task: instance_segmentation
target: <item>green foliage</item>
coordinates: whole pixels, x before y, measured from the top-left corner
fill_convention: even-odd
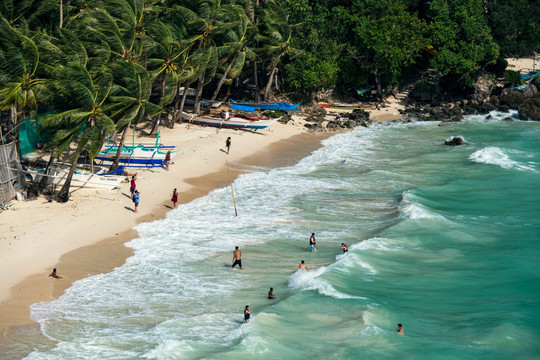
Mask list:
[[[450,86],[458,88],[470,87],[474,82],[478,71],[486,65],[494,63],[499,55],[499,47],[493,40],[484,15],[482,0],[434,0],[430,6],[430,15],[433,22],[433,31],[432,36],[433,44],[439,53],[431,60],[431,65],[436,69],[442,72]]]
[[[505,82],[508,84],[513,84],[517,85],[521,84],[522,80],[518,71],[508,70],[504,72],[505,76]]]

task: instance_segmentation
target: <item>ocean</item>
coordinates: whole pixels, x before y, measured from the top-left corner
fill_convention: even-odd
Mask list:
[[[26,334],[25,345],[33,350],[26,359],[392,359],[540,359],[540,122],[518,121],[516,112],[475,115],[454,123],[421,122],[397,123],[356,129],[324,140],[322,147],[293,166],[272,169],[250,166],[233,182],[238,217],[235,213],[230,188],[222,188],[169,212],[165,219],[137,225],[138,238],[126,244],[136,253],[116,270],[77,281],[57,301],[33,304],[30,317],[39,322],[41,335],[47,340],[32,345],[32,334]],[[235,245],[242,251],[243,270],[230,268]],[[443,143],[453,136],[461,136],[467,144],[453,148]],[[316,234],[317,252],[307,252],[311,232]],[[243,309],[249,304],[253,315],[248,323],[243,323]],[[403,324],[404,337],[395,332],[398,323]],[[278,299],[266,299],[270,286]],[[296,269],[303,259],[310,271]],[[347,243],[349,251],[343,255],[339,245]]]

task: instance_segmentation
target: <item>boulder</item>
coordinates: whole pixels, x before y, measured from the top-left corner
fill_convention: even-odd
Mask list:
[[[540,95],[530,99],[525,100],[518,108],[518,112],[520,119],[525,120],[531,120],[540,121]]]
[[[449,140],[446,140],[445,143],[445,145],[453,146],[457,146],[462,145],[465,143],[463,139],[460,137],[453,137]]]

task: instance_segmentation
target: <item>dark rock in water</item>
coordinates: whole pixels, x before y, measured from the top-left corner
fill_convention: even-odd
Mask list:
[[[445,145],[453,146],[457,146],[465,144],[464,143],[463,139],[460,137],[453,137],[451,140],[447,141],[445,141]]]
[[[507,121],[513,121],[515,120],[511,117],[506,117],[502,120]]]
[[[478,108],[481,113],[488,113],[492,111],[498,110],[498,108],[493,104],[489,102],[484,102]]]
[[[518,107],[518,111],[520,119],[527,120],[531,120],[540,121],[540,96],[536,96],[536,97],[526,100]]]

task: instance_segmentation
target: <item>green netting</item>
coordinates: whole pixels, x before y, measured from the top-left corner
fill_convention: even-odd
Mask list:
[[[42,131],[39,125],[39,121],[40,115],[37,115],[35,119],[28,118],[23,120],[20,124],[19,128],[19,132],[20,146],[21,156],[28,154],[35,151],[37,146],[38,142],[45,144],[52,138],[52,134]]]

